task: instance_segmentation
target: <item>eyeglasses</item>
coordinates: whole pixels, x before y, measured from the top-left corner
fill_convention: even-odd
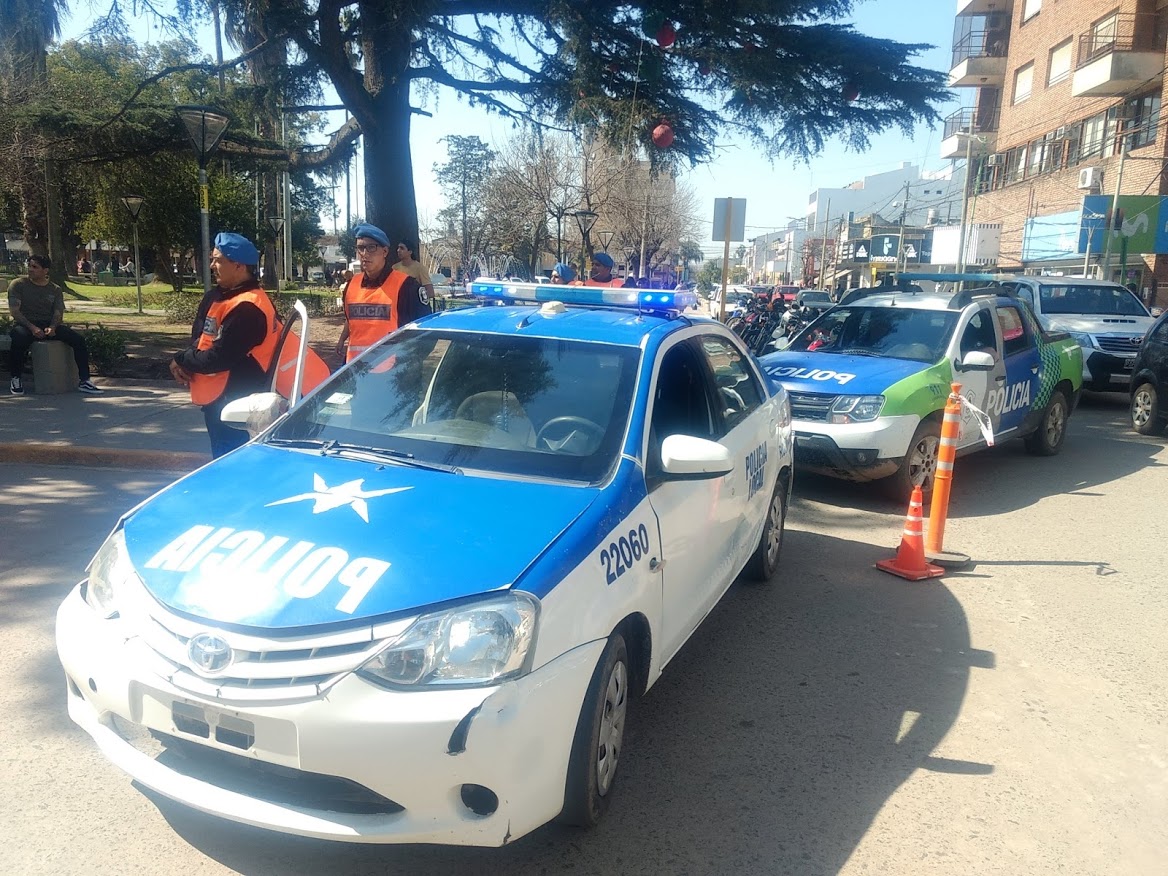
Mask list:
[[[363,245],[359,244],[355,247],[355,251],[359,254],[363,254],[373,252],[381,248],[382,245],[376,244]]]

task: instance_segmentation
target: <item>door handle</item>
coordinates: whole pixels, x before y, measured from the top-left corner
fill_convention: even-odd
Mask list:
[[[995,377],[995,381],[1001,383],[1005,382],[1007,378],[1005,375],[1001,375],[1003,376],[997,376]]]
[[[1039,365],[1035,365],[1030,368],[1030,369],[1033,374],[1037,374],[1039,370]]]
[[[659,561],[657,557],[652,557],[649,563],[649,570],[652,572],[659,572],[665,567],[665,561]]]

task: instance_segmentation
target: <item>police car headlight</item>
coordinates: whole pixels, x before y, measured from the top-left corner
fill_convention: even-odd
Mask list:
[[[1093,336],[1087,333],[1069,332],[1070,337],[1074,339],[1081,347],[1089,349],[1094,349],[1097,347]]]
[[[538,600],[527,594],[515,592],[421,617],[397,639],[358,670],[358,674],[371,681],[394,686],[491,685],[523,674],[530,668],[528,659],[534,639],[539,606]]]
[[[868,395],[866,396],[841,396],[836,399],[829,410],[828,422],[836,424],[845,424],[855,422],[862,422],[875,420],[881,412],[885,400],[883,395]]]
[[[101,547],[90,564],[88,577],[84,589],[84,598],[89,605],[104,618],[110,618],[117,614],[116,594],[119,587],[132,576],[137,574],[130,559],[125,543],[124,531],[120,529],[109,537]]]

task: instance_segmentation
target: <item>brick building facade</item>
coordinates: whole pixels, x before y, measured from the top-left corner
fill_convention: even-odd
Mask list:
[[[957,0],[951,85],[970,89],[970,106],[947,120],[943,157],[969,157],[973,169],[969,216],[973,223],[1002,223],[998,267],[1004,270],[1083,272],[1086,253],[1069,251],[1068,240],[1080,245],[1075,227],[1062,227],[1062,242],[1038,240],[1045,229],[1071,225],[1073,212],[1082,216],[1085,194],[1114,195],[1122,167],[1121,195],[1168,195],[1166,134],[1160,113],[1165,87],[1165,34],[1168,27],[1168,0]],[[1168,255],[1131,253],[1124,273],[1117,253],[1111,257],[1110,276],[1154,293],[1162,285],[1161,298],[1168,298]],[[1102,255],[1086,258],[1090,275],[1103,276]]]

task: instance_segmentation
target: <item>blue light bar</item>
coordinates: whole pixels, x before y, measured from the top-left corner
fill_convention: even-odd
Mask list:
[[[477,297],[508,303],[520,303],[558,301],[567,305],[617,307],[645,312],[666,313],[679,313],[697,304],[697,295],[691,291],[634,289],[570,285],[478,281],[471,283],[471,294]]]

